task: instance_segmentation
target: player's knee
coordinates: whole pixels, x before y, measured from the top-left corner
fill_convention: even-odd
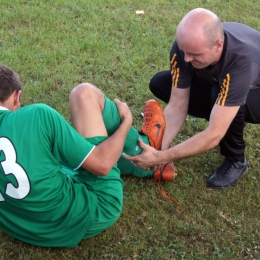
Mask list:
[[[93,85],[89,83],[81,83],[72,90],[70,94],[70,102],[81,102],[79,101],[87,102],[85,101],[99,102],[100,99],[103,98],[103,93],[98,88]]]

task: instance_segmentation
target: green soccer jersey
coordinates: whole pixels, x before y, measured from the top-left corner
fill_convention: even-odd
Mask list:
[[[0,109],[0,225],[0,229],[12,236],[25,242],[41,246],[50,246],[49,240],[55,241],[55,246],[72,247],[78,244],[88,229],[94,217],[97,198],[81,183],[61,172],[61,165],[65,165],[73,169],[77,169],[91,152],[95,146],[82,137],[59,113],[46,105],[39,104],[22,107],[16,111]]]

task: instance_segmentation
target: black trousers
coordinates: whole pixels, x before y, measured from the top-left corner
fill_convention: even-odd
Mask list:
[[[238,112],[227,131],[225,135],[219,143],[220,148],[220,152],[223,156],[231,158],[236,161],[243,161],[244,158],[245,142],[243,138],[244,123],[260,124],[260,88],[258,89],[250,89],[245,105],[241,106]],[[188,114],[192,116],[209,120],[211,111],[214,105],[221,86],[212,84],[195,76],[194,76],[191,81],[189,105],[188,110]],[[151,80],[149,86],[152,93],[158,98],[168,104],[171,93],[172,82],[170,70],[157,73]]]

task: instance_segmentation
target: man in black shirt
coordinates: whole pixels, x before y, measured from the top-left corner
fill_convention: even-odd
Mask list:
[[[164,111],[166,119],[166,129],[162,144],[162,151],[156,151],[141,143],[139,144],[144,150],[141,155],[133,157],[125,155],[126,158],[141,167],[148,167],[197,155],[215,147],[219,144],[221,153],[225,158],[222,164],[207,181],[208,186],[218,188],[234,186],[239,179],[248,171],[248,165],[244,154],[245,144],[243,137],[243,133],[245,122],[260,124],[260,33],[246,25],[230,22],[222,23],[218,17],[210,11],[202,8],[196,8],[185,15],[178,26],[175,39],[170,54],[170,70],[159,72],[152,79],[150,83],[150,90],[159,98],[168,104]],[[209,120],[209,124],[206,129],[183,142],[170,148],[171,143],[183,125],[187,114]]]

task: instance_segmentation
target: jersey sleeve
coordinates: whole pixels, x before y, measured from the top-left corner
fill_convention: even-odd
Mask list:
[[[246,99],[251,86],[252,86],[256,78],[258,77],[259,71],[258,65],[254,63],[249,61],[250,60],[246,57],[241,56],[237,58],[231,58],[232,62],[230,64],[224,72],[221,78],[220,92],[216,101],[216,104],[224,106],[238,106],[246,104]]]
[[[176,41],[174,41],[172,48],[170,52],[170,67],[172,79],[172,86],[176,88],[186,88],[190,86],[191,80],[191,74],[189,66],[189,64],[185,62],[184,57],[184,52],[180,50]]]
[[[74,169],[78,168],[83,162],[86,157],[91,153],[95,146],[89,142],[74,129],[57,111],[45,105],[39,105],[38,112],[40,119],[41,128],[43,132],[42,135],[47,145],[50,145],[50,147],[52,154],[59,163],[66,166],[70,167]]]

